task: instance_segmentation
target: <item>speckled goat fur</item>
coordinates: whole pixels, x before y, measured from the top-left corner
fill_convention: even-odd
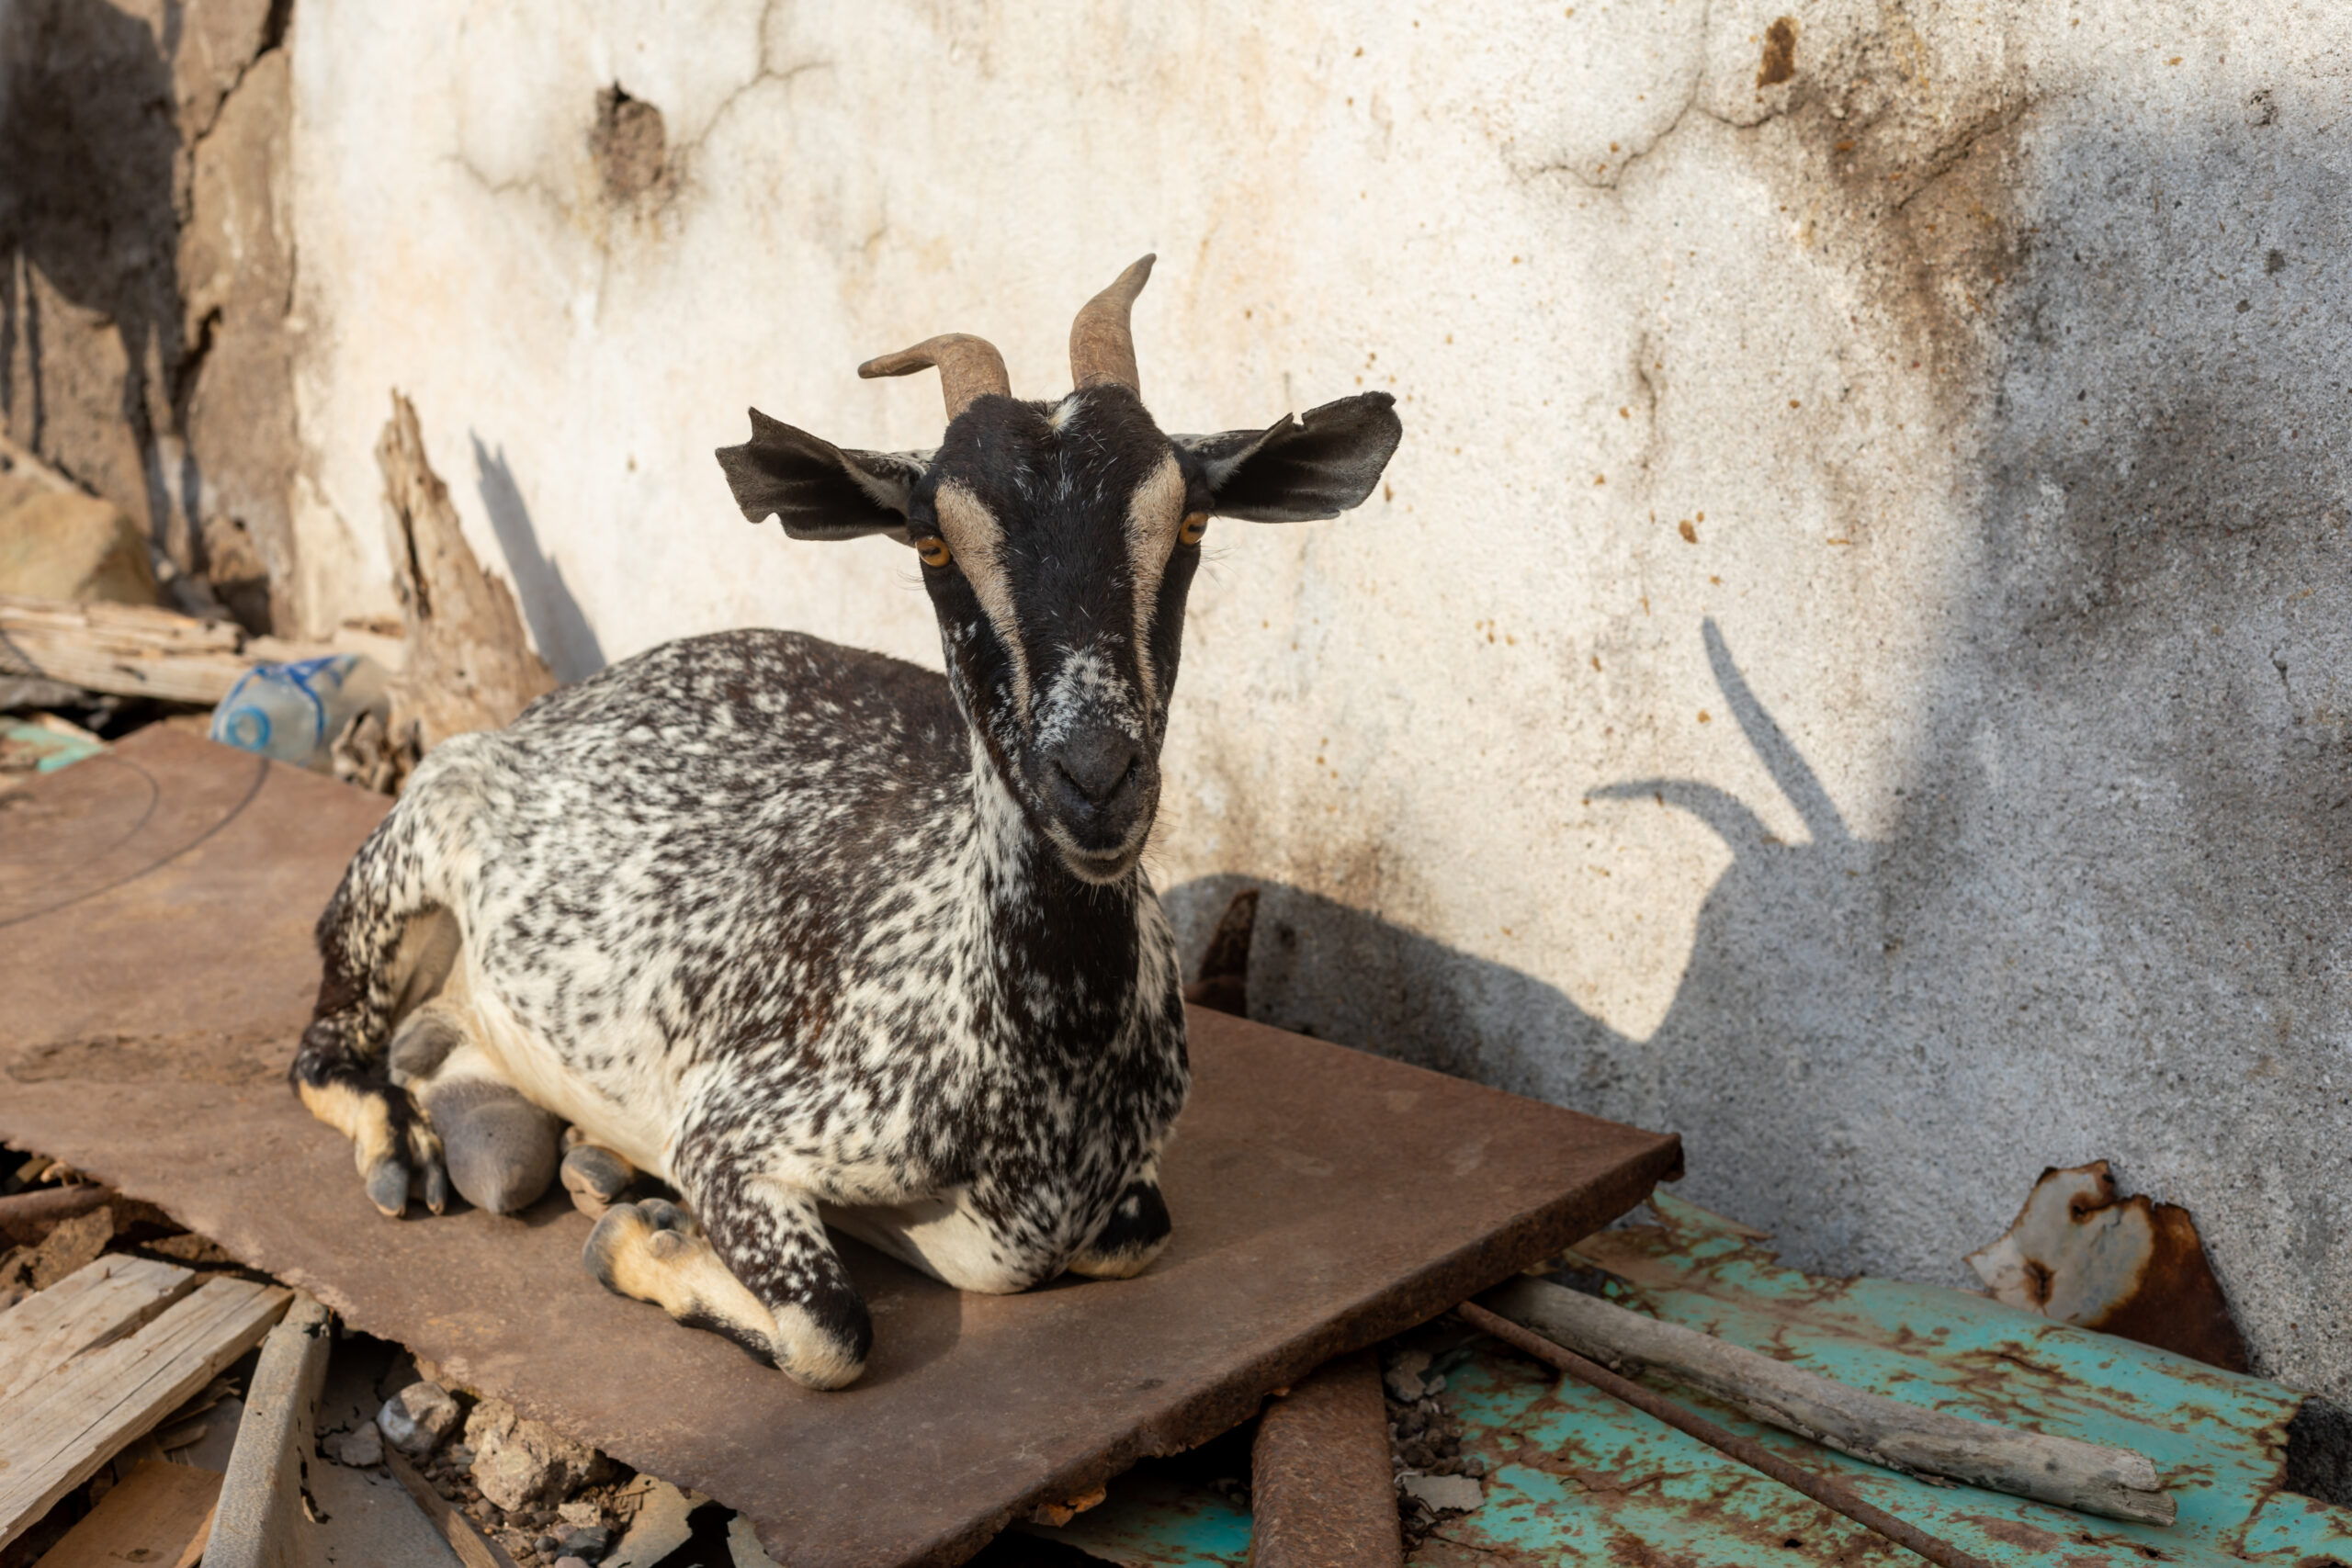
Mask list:
[[[413,1092],[457,1062],[573,1126],[589,1147],[671,1183],[685,1203],[616,1203],[596,1225],[587,1261],[606,1285],[727,1335],[808,1384],[835,1387],[856,1377],[872,1344],[868,1316],[824,1233],[828,1222],[968,1291],[1019,1291],[1067,1270],[1115,1278],[1145,1268],[1170,1234],[1157,1167],[1189,1087],[1178,963],[1170,930],[1138,861],[1158,799],[1157,763],[1200,528],[1209,511],[1274,520],[1329,514],[1368,494],[1397,438],[1388,399],[1367,394],[1262,431],[1164,437],[1130,389],[1110,385],[1046,404],[978,397],[932,454],[848,453],[754,414],[754,441],[720,454],[747,516],[775,514],[800,538],[887,532],[950,558],[924,572],[941,622],[946,675],[785,631],[733,631],[668,643],[538,700],[504,730],[454,738],[431,753],[355,860],[320,923],[322,991],[290,1077],[313,1112],[350,1134],[377,1206],[401,1213],[415,1175],[436,1211],[448,1195],[437,1136]]]

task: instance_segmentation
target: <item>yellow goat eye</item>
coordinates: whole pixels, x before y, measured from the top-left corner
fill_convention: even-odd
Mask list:
[[[1186,546],[1196,546],[1202,542],[1209,519],[1209,513],[1196,512],[1183,517],[1180,532],[1180,543]]]
[[[935,536],[928,536],[914,541],[919,557],[925,565],[935,568],[946,567],[952,558],[951,551],[944,539]]]

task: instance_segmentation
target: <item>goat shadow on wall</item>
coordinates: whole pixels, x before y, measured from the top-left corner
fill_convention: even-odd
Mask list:
[[[540,545],[531,514],[502,446],[493,453],[476,434],[469,433],[477,471],[477,489],[503,553],[532,640],[560,682],[570,683],[602,671],[608,661],[597,637],[563,577],[561,567],[548,558]]]
[[[1835,1158],[1846,1114],[1874,1100],[1854,1079],[1871,1055],[1885,957],[1865,895],[1875,846],[1855,839],[1806,761],[1755,694],[1712,620],[1701,628],[1716,682],[1745,736],[1807,829],[1811,841],[1784,844],[1743,801],[1702,781],[1658,778],[1626,782],[1592,792],[1593,800],[1690,813],[1719,835],[1735,858],[1702,901],[1690,954],[1671,1009],[1648,1038],[1625,1035],[1547,982],[1302,888],[1228,874],[1193,879],[1163,895],[1183,953],[1195,960],[1237,891],[1263,890],[1247,970],[1251,1018],[1621,1121],[1683,1134],[1690,1174],[1684,1194],[1769,1229],[1806,1229],[1815,1243],[1806,1252],[1849,1253],[1860,1242],[1869,1198],[1836,1179]],[[1809,1191],[1765,1191],[1737,1179],[1760,1143],[1776,1145],[1772,1165],[1822,1170],[1822,1184]]]

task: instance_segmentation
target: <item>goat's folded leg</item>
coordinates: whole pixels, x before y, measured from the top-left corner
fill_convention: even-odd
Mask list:
[[[357,1055],[343,1040],[334,1020],[321,1019],[307,1028],[290,1074],[302,1103],[312,1114],[353,1141],[356,1163],[369,1200],[386,1217],[400,1218],[405,1214],[413,1178],[419,1178],[427,1209],[437,1215],[447,1208],[450,1187],[439,1140],[424,1112],[405,1089],[391,1082],[383,1065]]]
[[[815,1202],[805,1194],[769,1180],[728,1181],[703,1196],[703,1227],[680,1206],[660,1200],[614,1205],[600,1218],[584,1248],[584,1262],[599,1280],[614,1292],[659,1304],[683,1325],[717,1331],[807,1386],[827,1390],[846,1386],[861,1374],[873,1338],[869,1315],[823,1232]]]
[[[1140,1274],[1164,1248],[1172,1232],[1172,1221],[1156,1178],[1156,1164],[1128,1181],[1091,1240],[1067,1265],[1071,1272],[1091,1278],[1123,1279]]]

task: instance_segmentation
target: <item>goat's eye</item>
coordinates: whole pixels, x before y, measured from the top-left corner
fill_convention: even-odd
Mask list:
[[[1179,536],[1181,545],[1194,546],[1202,543],[1209,519],[1209,513],[1202,511],[1187,514],[1182,520]]]
[[[927,566],[940,568],[948,565],[953,556],[944,540],[936,536],[928,536],[915,541],[915,547],[922,561]]]

